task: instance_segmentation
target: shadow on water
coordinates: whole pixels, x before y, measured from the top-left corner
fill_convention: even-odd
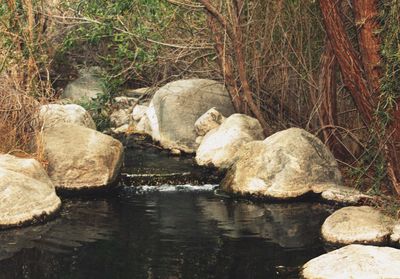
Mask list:
[[[316,203],[297,202],[293,203],[256,203],[224,197],[214,194],[213,177],[193,166],[193,159],[187,156],[175,158],[154,149],[145,148],[133,145],[128,146],[124,172],[128,174],[150,173],[152,178],[154,174],[179,174],[171,184],[159,186],[147,186],[127,179],[114,197],[100,197],[88,199],[66,199],[59,217],[51,222],[41,225],[0,232],[0,279],[39,278],[86,278],[189,278],[219,278],[223,279],[272,278],[296,278],[298,266],[323,253],[323,244],[319,238],[320,226],[333,207]],[[148,185],[157,185],[166,183],[164,178],[155,183],[148,179]],[[201,181],[192,179],[197,176],[203,176]],[[181,173],[190,173],[186,178]],[[192,181],[202,182],[197,185]]]

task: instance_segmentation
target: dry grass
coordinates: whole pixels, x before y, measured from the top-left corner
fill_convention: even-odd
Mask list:
[[[25,92],[19,91],[15,88],[9,78],[4,77],[0,79],[0,153],[9,153],[21,157],[33,157],[42,162],[44,162],[39,142],[40,140],[40,127],[38,119],[38,111],[40,106],[39,102]]]

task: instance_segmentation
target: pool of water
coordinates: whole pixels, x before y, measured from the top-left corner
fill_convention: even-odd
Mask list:
[[[265,278],[298,278],[298,266],[325,252],[319,236],[321,224],[333,209],[329,206],[317,203],[296,202],[290,203],[265,203],[234,199],[219,195],[213,182],[216,178],[208,175],[193,165],[193,160],[189,157],[176,158],[152,148],[129,146],[124,169],[124,175],[148,173],[150,177],[160,174],[177,174],[172,184],[158,183],[142,185],[152,181],[123,179],[122,186],[113,196],[81,199],[64,199],[59,217],[45,224],[0,232],[0,279],[39,278],[131,278],[165,278],[169,279],[182,278],[224,278],[228,279]],[[193,184],[193,174],[203,176],[202,183]]]

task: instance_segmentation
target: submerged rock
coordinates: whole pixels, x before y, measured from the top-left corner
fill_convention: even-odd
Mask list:
[[[48,161],[48,172],[50,177],[57,189],[69,190],[96,189],[102,188],[110,185],[115,182],[119,173],[123,158],[123,147],[121,143],[111,137],[90,129],[75,125],[69,124],[55,127],[45,130],[43,134],[43,147],[45,155]]]
[[[367,206],[359,206],[361,207],[350,206],[338,210],[326,219],[322,227],[322,236],[324,240],[330,243],[343,245],[344,244],[360,243],[367,244],[385,244],[387,243],[392,232],[394,221],[393,219],[383,214],[382,212],[375,208]]]
[[[30,223],[34,223],[43,219],[53,214],[59,209],[61,202],[55,192],[54,186],[39,162],[33,159],[23,159],[8,155],[0,155],[0,228],[14,227]]]
[[[223,84],[217,82],[212,80],[200,79],[191,79],[172,82],[159,89],[155,94],[146,113],[150,124],[153,139],[159,142],[161,146],[167,149],[179,149],[188,153],[194,153],[198,146],[195,141],[196,134],[194,125],[197,119],[211,108],[214,107],[224,115],[228,116],[234,113],[234,109],[230,97]]]
[[[263,130],[257,119],[241,114],[234,114],[229,117],[218,127],[207,133],[196,152],[196,161],[199,165],[212,166],[224,169],[229,168],[234,161],[236,152],[241,149],[241,146],[246,143],[257,140],[262,140],[264,137]]]
[[[296,198],[312,191],[312,187],[320,186],[341,185],[341,177],[336,160],[323,143],[317,138],[306,131],[298,128],[292,128],[277,133],[267,138],[263,141],[256,141],[248,143],[242,146],[237,154],[237,160],[228,171],[226,176],[222,183],[222,188],[226,191],[244,195],[249,194],[267,198],[284,199]]]
[[[220,126],[225,119],[225,117],[214,108],[212,108],[209,110],[198,119],[195,123],[195,130],[198,136],[204,136],[210,131]]]
[[[335,278],[339,279],[346,278],[374,278],[378,279],[389,278],[400,278],[400,250],[388,247],[382,247],[368,246],[353,244],[328,253],[311,260],[303,266],[302,275],[305,279],[331,279]]]
[[[77,79],[68,84],[61,96],[63,98],[68,99],[72,101],[89,101],[96,98],[104,93],[103,85],[99,77],[100,70],[96,67],[92,67],[90,68],[81,70],[81,76]]]
[[[49,128],[61,124],[66,123],[79,125],[85,127],[92,129],[96,129],[96,126],[92,118],[88,112],[82,107],[78,105],[74,104],[68,104],[64,105],[56,104],[42,105],[39,112],[39,117],[44,128]]]

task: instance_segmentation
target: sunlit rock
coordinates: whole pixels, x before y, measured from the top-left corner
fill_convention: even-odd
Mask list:
[[[336,244],[350,244],[354,243],[373,244],[385,244],[387,243],[392,232],[394,221],[393,219],[385,215],[379,210],[375,208],[367,206],[362,206],[358,207],[350,206],[338,210],[326,219],[322,227],[322,236],[325,241]]]
[[[33,159],[23,159],[8,155],[0,155],[0,228],[5,228],[18,226],[31,223],[35,223],[44,219],[55,213],[59,208],[61,204],[60,199],[56,195],[54,186],[39,162]]]
[[[188,80],[181,80],[169,83],[158,90],[155,94],[146,113],[150,124],[153,139],[159,142],[161,146],[167,149],[176,148],[188,153],[194,153],[198,146],[195,141],[196,135],[194,124],[199,117],[213,107],[225,116],[228,116],[235,112],[230,97],[223,84],[217,82],[212,80],[200,79],[190,79]]]
[[[118,109],[120,110],[113,111],[110,116],[110,120],[112,125],[115,127],[119,127],[123,125],[128,124],[131,122],[131,116],[130,109]]]
[[[72,190],[87,189],[95,189],[101,187],[108,186],[115,181],[119,173],[123,158],[123,147],[121,143],[111,137],[90,129],[75,125],[69,124],[45,130],[43,134],[43,149],[48,162],[48,173],[55,186],[60,189]]]
[[[224,169],[229,167],[234,162],[235,154],[241,147],[244,144],[252,141],[264,139],[263,129],[257,119],[248,116],[243,114],[234,114],[229,117],[218,127],[208,132],[205,136],[196,152],[196,161],[199,165],[212,166]]]
[[[132,113],[132,118],[134,121],[139,122],[145,114],[148,108],[147,106],[141,105],[137,105],[133,108]]]
[[[353,244],[328,253],[311,260],[303,266],[302,275],[305,279],[326,279],[359,278],[374,278],[378,279],[389,278],[400,278],[400,250],[388,247],[365,246],[363,245]]]
[[[222,124],[222,123],[225,119],[225,117],[214,108],[212,108],[209,110],[198,119],[196,120],[195,125],[195,130],[198,136],[205,136],[208,132]]]
[[[292,128],[274,134],[263,141],[256,141],[248,143],[242,146],[237,154],[237,160],[228,171],[226,176],[222,183],[222,188],[226,191],[244,195],[249,194],[267,198],[284,199],[296,198],[313,191],[311,187],[336,184],[341,185],[341,177],[336,160],[323,143],[317,138],[306,131],[298,128]]]
[[[92,118],[88,112],[82,107],[78,105],[74,104],[68,104],[64,105],[56,104],[50,104],[48,105],[44,105],[40,107],[39,117],[44,128],[48,128],[65,123],[74,124],[93,129],[96,129],[96,126]]]

